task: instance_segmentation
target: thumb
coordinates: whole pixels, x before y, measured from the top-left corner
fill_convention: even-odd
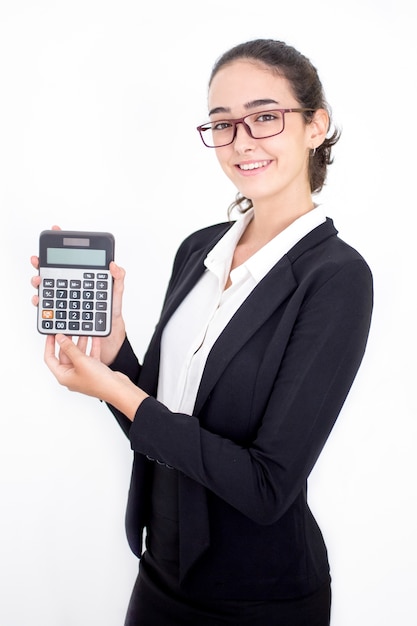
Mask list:
[[[114,317],[121,316],[122,312],[122,301],[124,290],[124,281],[126,272],[122,267],[118,266],[115,262],[110,262],[110,269],[112,276],[114,280],[113,287],[113,313]]]
[[[66,336],[61,334],[56,334],[56,341],[59,346],[61,351],[67,356],[69,360],[73,363],[83,355],[81,351],[73,342],[70,338]]]

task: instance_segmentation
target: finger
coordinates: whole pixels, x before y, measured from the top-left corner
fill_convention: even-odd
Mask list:
[[[111,273],[115,279],[118,278],[123,277],[125,273],[125,271],[121,266],[117,265],[115,261],[111,261],[109,265],[109,266]]]
[[[61,230],[61,228],[57,225],[53,225],[51,228],[51,230]]]
[[[32,295],[31,301],[34,306],[38,306],[39,302],[39,297],[38,295],[34,295],[33,297]]]
[[[81,350],[73,343],[72,338],[58,333],[55,337],[56,342],[60,348],[60,358],[62,363],[66,356],[67,362],[70,362],[76,365],[76,362],[80,360],[80,358],[84,356]]]
[[[59,360],[60,364],[65,365],[71,365],[72,363],[71,359],[69,358],[65,352],[60,349],[59,352]],[[73,337],[71,336],[66,336],[66,337],[69,341],[73,342]]]
[[[101,338],[99,337],[92,337],[91,345],[90,356],[96,359],[101,360]]]
[[[77,341],[77,347],[85,354],[86,354],[88,342],[88,337],[86,336],[80,336]]]
[[[56,347],[55,340],[55,335],[47,335],[45,343],[44,360],[47,365],[52,372],[56,372],[58,365],[59,367],[59,362],[56,356],[56,352],[55,347]]]
[[[125,271],[122,267],[118,266],[114,261],[111,261],[109,267],[112,276],[114,280],[119,286],[123,286],[124,284],[124,280],[126,272]]]
[[[40,284],[41,280],[40,276],[38,275],[31,277],[31,283],[33,287],[38,288]]]
[[[32,265],[35,269],[38,269],[39,267],[39,260],[38,256],[33,255],[30,257],[30,261]]]
[[[124,289],[125,270],[112,261],[109,267],[111,273],[114,280],[113,285],[113,317],[121,316],[122,312],[122,300]]]

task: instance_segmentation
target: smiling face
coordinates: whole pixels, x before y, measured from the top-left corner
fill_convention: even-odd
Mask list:
[[[250,136],[243,124],[238,124],[235,138],[232,144],[215,149],[221,167],[243,196],[250,199],[255,207],[267,204],[276,207],[289,204],[312,205],[308,173],[308,161],[311,149],[320,144],[324,138],[319,135],[319,130],[315,122],[306,123],[302,113],[294,112],[285,114],[285,129],[281,134],[257,140]],[[210,118],[212,122],[239,118],[254,113],[271,111],[282,108],[296,108],[300,107],[286,78],[278,75],[271,69],[256,61],[239,59],[221,68],[214,77],[211,83],[209,93],[209,104]]]

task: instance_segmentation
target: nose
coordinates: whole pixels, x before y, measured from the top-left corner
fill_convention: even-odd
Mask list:
[[[239,152],[244,152],[248,150],[252,149],[255,141],[251,135],[249,127],[242,121],[236,124],[235,134],[234,145],[235,150]]]

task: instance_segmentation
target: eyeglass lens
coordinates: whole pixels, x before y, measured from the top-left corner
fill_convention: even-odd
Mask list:
[[[235,137],[235,128],[238,123],[243,123],[246,127],[246,131],[250,130],[250,135],[254,138],[260,139],[279,134],[283,131],[284,125],[284,113],[280,111],[268,111],[266,112],[260,112],[249,115],[237,122],[230,120],[220,120],[203,125],[201,131],[204,143],[211,147],[219,147],[232,143]]]

